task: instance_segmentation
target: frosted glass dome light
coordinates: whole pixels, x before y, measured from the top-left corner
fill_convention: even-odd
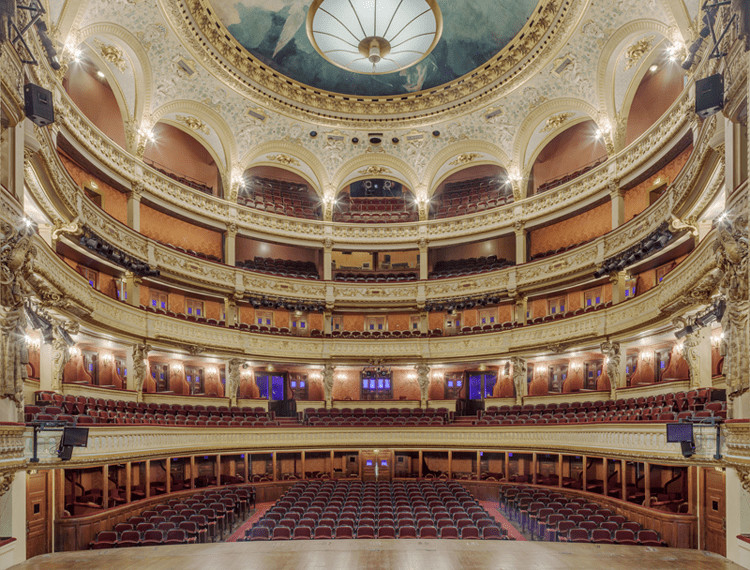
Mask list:
[[[423,59],[435,46],[440,38],[442,30],[442,16],[436,0],[314,0],[307,14],[307,34],[312,44],[322,57],[337,66],[353,72],[365,74],[380,74],[396,72],[411,66]]]

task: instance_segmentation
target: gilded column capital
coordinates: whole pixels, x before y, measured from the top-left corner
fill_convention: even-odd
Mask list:
[[[327,252],[331,252],[333,248],[334,242],[332,238],[328,237],[326,237],[323,241],[323,246],[325,251]]]
[[[237,223],[233,222],[228,222],[226,225],[226,233],[228,237],[236,237],[237,234],[239,229]]]
[[[523,233],[525,229],[525,221],[518,220],[514,222],[513,226],[516,234],[518,235]]]

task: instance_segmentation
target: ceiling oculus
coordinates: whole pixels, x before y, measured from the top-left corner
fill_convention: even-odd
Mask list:
[[[314,0],[307,14],[307,34],[314,48],[328,61],[339,67],[356,73],[376,75],[397,72],[413,65],[428,55],[438,42],[442,32],[442,15],[436,0]]]

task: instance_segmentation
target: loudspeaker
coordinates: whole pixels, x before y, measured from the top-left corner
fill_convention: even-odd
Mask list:
[[[724,108],[724,79],[722,74],[716,74],[697,81],[696,84],[696,112],[701,118],[706,119]]]
[[[54,122],[54,111],[52,101],[52,93],[49,91],[33,83],[29,83],[24,86],[25,103],[25,112],[26,116],[39,126],[46,126]]]

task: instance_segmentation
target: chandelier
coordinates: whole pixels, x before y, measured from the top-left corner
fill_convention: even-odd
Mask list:
[[[442,15],[436,0],[314,0],[307,15],[307,34],[314,48],[328,61],[348,71],[365,74],[380,74],[396,72],[415,64],[429,54],[439,40],[442,32]]]

